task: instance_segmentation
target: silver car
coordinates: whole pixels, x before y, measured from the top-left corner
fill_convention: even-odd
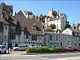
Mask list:
[[[6,53],[7,49],[6,46],[2,45],[0,45],[0,53]]]

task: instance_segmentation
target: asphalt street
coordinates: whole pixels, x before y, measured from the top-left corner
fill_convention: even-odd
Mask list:
[[[47,54],[39,54],[29,55],[25,55],[21,52],[16,53],[18,52],[13,53],[15,54],[1,54],[0,56],[0,60],[80,60],[80,52],[70,53],[61,53]]]

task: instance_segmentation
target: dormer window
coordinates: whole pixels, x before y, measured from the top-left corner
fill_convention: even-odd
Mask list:
[[[75,29],[76,29],[75,25],[74,28]]]
[[[40,31],[41,31],[40,26],[39,28],[36,24],[35,26],[35,22],[33,25],[33,30]]]
[[[33,30],[40,31],[42,30],[37,26],[33,26]]]
[[[33,26],[33,30],[36,30],[36,26],[34,22]]]

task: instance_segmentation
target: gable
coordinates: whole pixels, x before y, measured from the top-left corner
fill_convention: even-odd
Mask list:
[[[61,33],[66,34],[72,35],[72,30],[68,28],[66,29]]]

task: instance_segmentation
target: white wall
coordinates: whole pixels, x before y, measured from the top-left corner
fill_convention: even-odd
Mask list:
[[[48,18],[45,18],[45,29],[47,29],[51,24],[55,24],[56,25],[56,29],[62,30],[60,31],[62,32],[65,28],[66,24],[66,20],[61,18],[59,19],[54,20],[54,19],[50,21],[50,18],[46,19]]]
[[[72,35],[72,31],[68,28],[66,29],[62,32],[62,33],[70,35]]]

